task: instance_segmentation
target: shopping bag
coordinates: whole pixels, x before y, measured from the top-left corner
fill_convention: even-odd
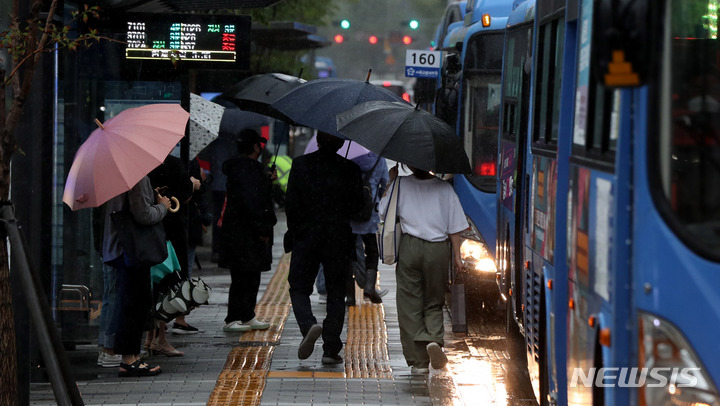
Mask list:
[[[152,284],[155,285],[159,284],[162,279],[166,276],[174,272],[179,272],[181,269],[176,253],[169,239],[166,243],[168,255],[166,259],[162,263],[152,266],[150,270],[151,272],[151,276]]]
[[[390,265],[395,264],[397,260],[398,251],[401,233],[401,228],[397,218],[397,209],[399,196],[400,182],[399,176],[392,185],[391,195],[388,201],[384,218],[382,218],[376,234],[379,251],[379,255],[382,263]]]

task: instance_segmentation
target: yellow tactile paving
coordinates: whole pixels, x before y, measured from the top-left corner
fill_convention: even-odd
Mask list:
[[[392,379],[392,371],[387,346],[387,331],[384,319],[385,315],[383,304],[376,304],[363,300],[362,291],[356,288],[356,301],[358,305],[349,307],[348,317],[347,338],[345,349],[345,371],[348,378],[365,378]]]
[[[268,372],[273,351],[281,336],[290,307],[287,278],[289,267],[290,256],[284,254],[263,296],[256,307],[256,314],[259,319],[270,321],[271,327],[266,330],[255,330],[244,333],[240,338],[240,342],[256,343],[256,345],[235,347],[230,353],[207,404],[211,406],[220,405],[259,405]]]
[[[244,333],[239,339],[241,346],[235,347],[230,353],[208,402],[208,406],[223,405],[259,405],[266,378],[308,378],[331,379],[362,378],[393,379],[387,346],[387,332],[384,320],[385,315],[383,304],[373,304],[363,299],[361,290],[356,289],[356,300],[357,306],[349,307],[347,331],[347,342],[345,348],[345,372],[309,371],[269,371],[272,354],[279,341],[290,310],[290,302],[287,278],[291,256],[287,254],[282,257],[266,291],[256,307],[256,312],[258,319],[269,321],[272,326],[266,330],[255,330]]]

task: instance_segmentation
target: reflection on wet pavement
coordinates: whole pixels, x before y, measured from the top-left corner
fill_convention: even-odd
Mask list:
[[[452,403],[436,402],[433,396],[433,405],[492,405],[496,406],[537,405],[524,362],[509,358],[505,336],[505,315],[497,309],[482,308],[468,303],[467,321],[468,335],[447,333],[446,350],[449,360],[448,373],[455,386],[456,398]],[[429,385],[431,396],[433,392],[432,385]],[[471,309],[482,309],[477,311]]]

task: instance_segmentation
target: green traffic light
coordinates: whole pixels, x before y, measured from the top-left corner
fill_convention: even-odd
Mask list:
[[[419,26],[419,22],[416,20],[411,20],[408,25],[412,29],[417,29]]]
[[[340,24],[340,26],[344,29],[348,29],[350,26],[350,24],[349,20],[345,19],[343,19]]]

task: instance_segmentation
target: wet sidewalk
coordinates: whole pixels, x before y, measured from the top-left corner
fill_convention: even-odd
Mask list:
[[[448,371],[432,371],[429,377],[411,375],[401,352],[394,294],[395,277],[393,267],[381,265],[379,280],[381,285],[391,290],[381,305],[362,300],[361,290],[357,290],[356,299],[359,305],[349,309],[344,336],[346,347],[341,353],[346,362],[341,365],[326,367],[320,361],[322,352],[320,339],[313,354],[307,361],[297,359],[297,348],[302,338],[291,310],[286,280],[290,257],[282,252],[282,237],[285,230],[284,213],[280,212],[275,232],[273,270],[263,274],[257,308],[258,318],[270,321],[272,325],[269,330],[238,333],[223,333],[230,279],[229,272],[211,263],[209,249],[201,247],[197,250],[203,269],[193,272],[213,288],[209,303],[194,310],[185,319],[202,331],[193,335],[168,335],[171,343],[186,354],[181,357],[150,356],[147,362],[162,365],[163,373],[155,377],[118,378],[116,368],[102,368],[95,365],[98,354],[96,344],[78,345],[76,350],[67,352],[85,405],[289,405],[296,404],[341,405],[423,405],[462,404],[455,390],[452,377]],[[33,383],[31,387],[31,405],[56,404],[50,383]],[[319,296],[313,295],[313,310],[320,321],[325,316],[324,305],[318,302]],[[445,317],[448,343],[452,341],[449,318]]]

